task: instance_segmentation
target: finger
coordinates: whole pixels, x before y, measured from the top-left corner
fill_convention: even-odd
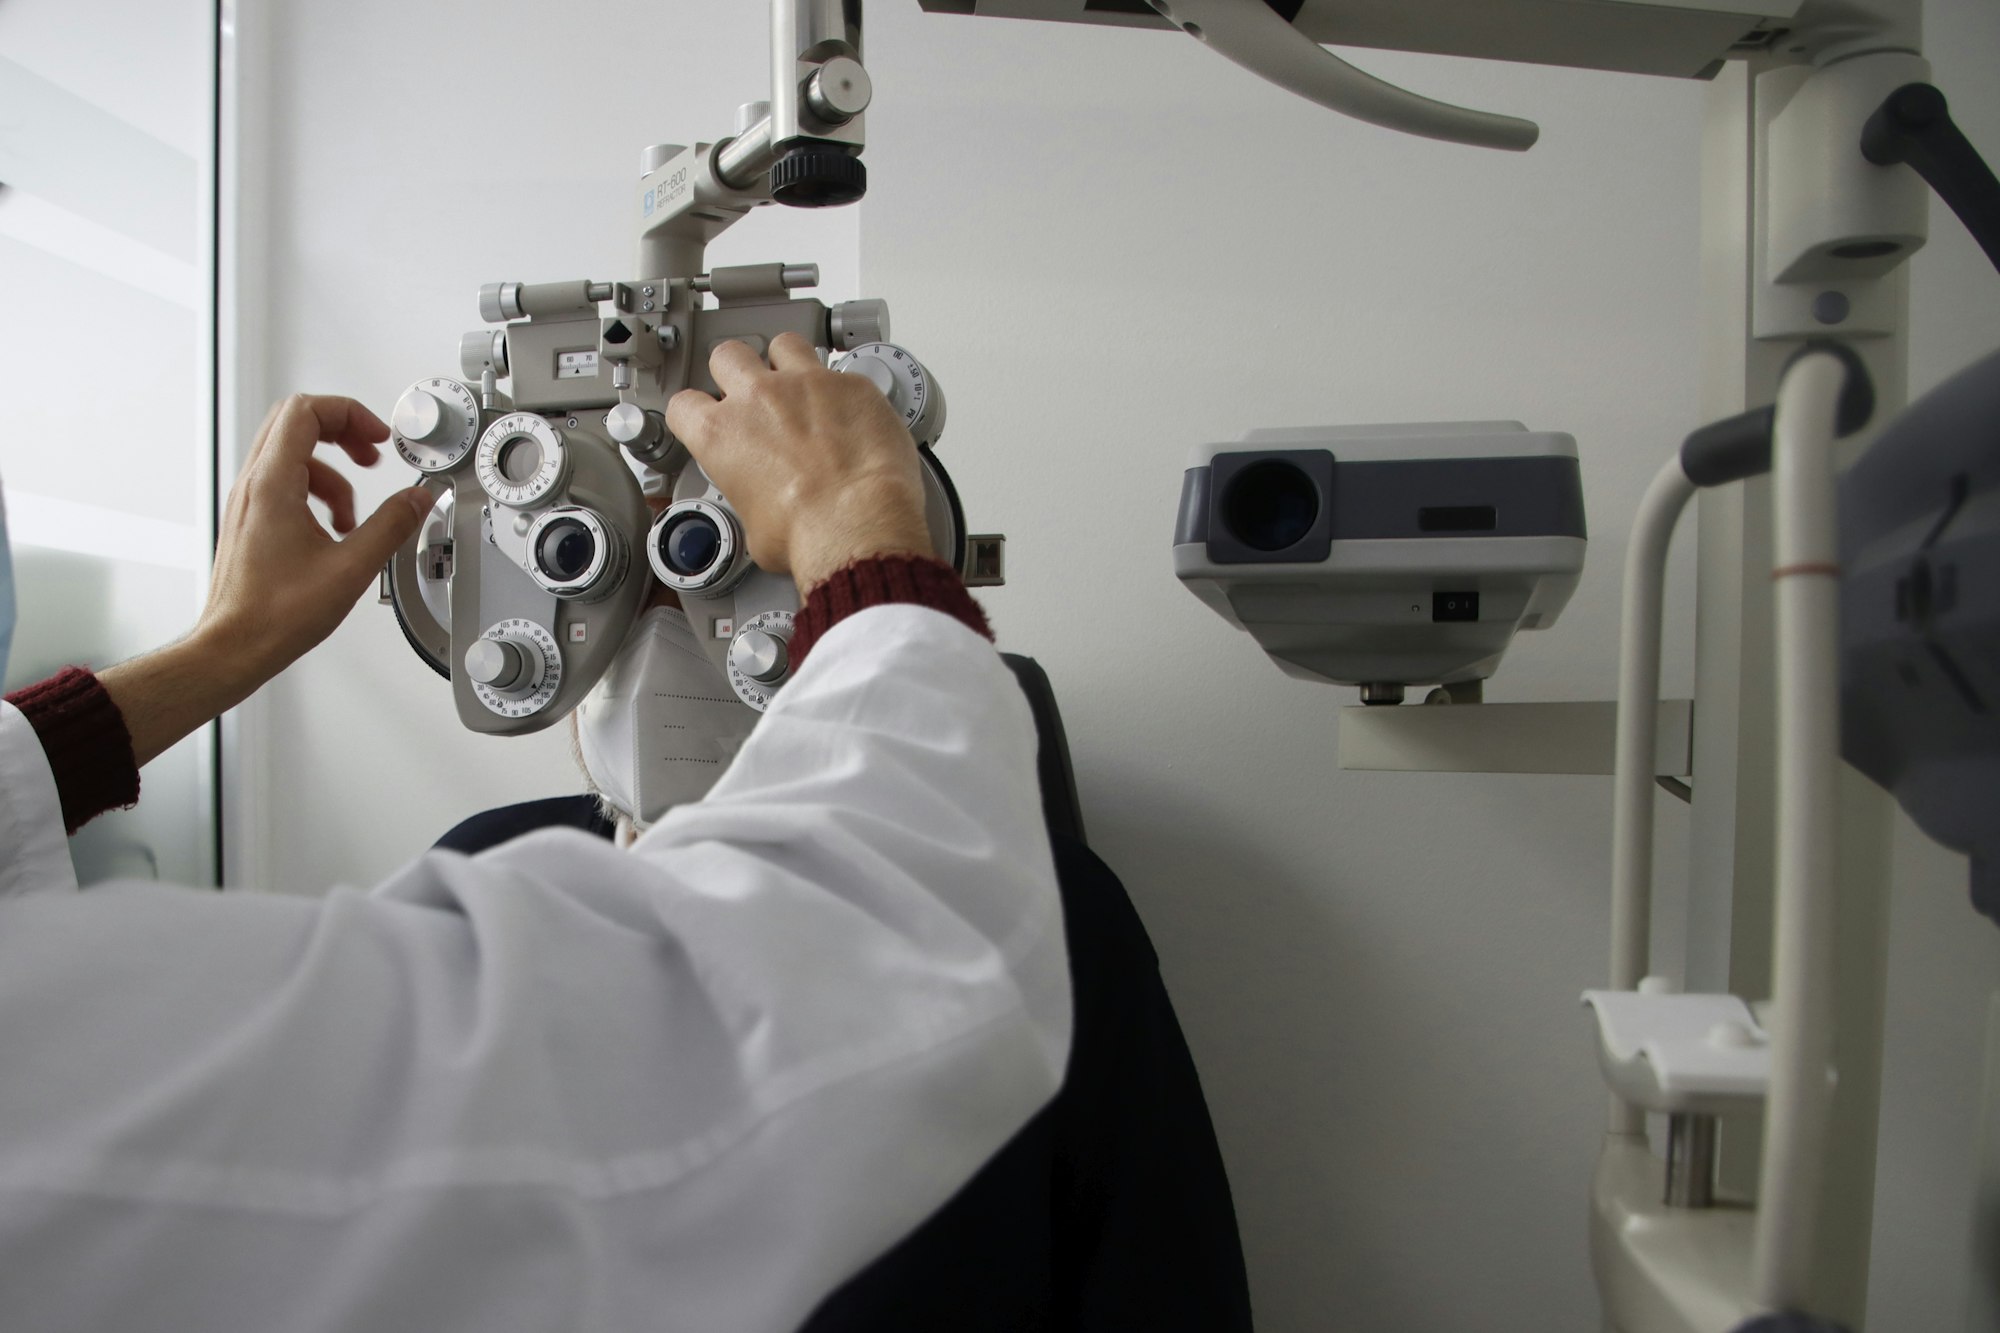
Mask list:
[[[249,449],[245,455],[240,475],[247,473],[254,466],[265,449],[276,421],[287,400],[279,400],[270,407],[260,425]]]
[[[769,350],[770,365],[777,371],[790,371],[821,368],[822,364],[818,351],[811,343],[796,333],[785,332],[772,339]]]
[[[415,536],[437,501],[422,485],[400,491],[386,499],[362,525],[340,543],[340,549],[355,577],[364,581],[373,578],[401,547]]]
[[[332,466],[318,457],[312,457],[307,460],[308,493],[327,504],[334,532],[344,534],[350,532],[355,526],[354,491],[348,479]]]
[[[388,429],[369,409],[352,399],[341,396],[294,394],[281,405],[259,457],[259,467],[302,465],[322,440],[346,448],[352,445],[369,445],[387,437]]]
[[[727,393],[744,391],[751,385],[772,372],[761,356],[747,344],[739,340],[731,339],[720,344],[713,350],[710,360],[710,373],[715,382]]]
[[[322,435],[321,439],[350,450],[358,445],[373,454],[375,445],[388,439],[391,432],[388,424],[363,403],[349,397],[313,395],[312,400],[323,426],[327,426],[334,432]],[[338,426],[332,425],[337,417]]]
[[[362,467],[373,467],[381,460],[381,451],[374,443],[357,440],[335,442],[353,462]]]
[[[705,446],[709,434],[711,416],[719,406],[718,400],[699,389],[685,389],[676,393],[668,402],[665,413],[665,420],[670,431],[692,450]]]

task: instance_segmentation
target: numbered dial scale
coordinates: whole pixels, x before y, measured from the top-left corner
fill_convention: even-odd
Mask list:
[[[836,372],[862,375],[877,387],[902,418],[905,426],[919,445],[928,446],[935,444],[945,424],[944,395],[922,364],[906,350],[888,342],[862,344],[830,364]]]
[[[399,400],[393,413],[392,442],[397,452],[410,466],[426,474],[442,473],[458,465],[472,449],[478,436],[479,406],[473,391],[460,381],[444,378],[431,378],[412,385]]]
[[[561,684],[563,673],[561,650],[551,631],[534,621],[517,618],[500,621],[489,627],[467,651],[463,664],[479,701],[491,711],[504,717],[519,718],[542,712],[554,698]]]
[[[535,413],[514,412],[497,419],[480,437],[474,463],[475,474],[483,490],[498,503],[517,509],[529,508],[547,499],[563,485],[569,469],[567,448],[557,429]]]
[[[760,713],[766,710],[778,689],[790,675],[789,644],[794,628],[795,612],[772,610],[756,614],[736,627],[727,656],[727,673],[731,686],[742,701]]]

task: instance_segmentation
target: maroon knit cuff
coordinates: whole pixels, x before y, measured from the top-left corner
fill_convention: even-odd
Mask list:
[[[993,634],[982,609],[965,588],[959,574],[944,562],[927,556],[887,555],[862,559],[839,570],[811,590],[796,620],[789,646],[792,662],[799,663],[823,634],[851,614],[875,605],[902,603],[921,605],[951,616],[991,641]]]
[[[106,809],[131,807],[139,799],[140,779],[128,728],[116,704],[92,672],[73,666],[5,697],[24,714],[39,738],[55,779],[67,832],[72,833]]]

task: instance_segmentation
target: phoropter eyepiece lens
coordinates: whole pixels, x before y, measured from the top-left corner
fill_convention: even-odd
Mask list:
[[[533,522],[526,535],[530,572],[538,586],[564,599],[591,601],[602,599],[623,583],[628,565],[627,539],[595,512],[579,506],[565,506],[547,512]]]
[[[1230,482],[1223,500],[1223,518],[1230,533],[1252,549],[1268,552],[1282,551],[1300,542],[1313,527],[1320,513],[1320,499],[1317,487],[1305,471],[1289,461],[1271,459],[1249,465]]]
[[[705,597],[717,597],[729,591],[746,575],[750,567],[736,518],[723,502],[707,498],[676,501],[657,517],[649,535],[648,560],[658,581],[679,592]]]
[[[560,583],[571,583],[587,572],[596,553],[595,538],[582,522],[574,519],[563,519],[547,525],[538,543],[536,555],[539,566],[551,580]]]
[[[697,512],[688,512],[677,516],[661,530],[659,549],[662,560],[670,570],[684,577],[699,577],[713,565],[722,546],[721,534],[715,522],[707,515]]]

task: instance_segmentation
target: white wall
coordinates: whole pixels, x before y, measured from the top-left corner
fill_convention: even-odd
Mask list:
[[[951,394],[943,450],[975,528],[1009,533],[1010,587],[983,594],[1006,647],[1041,659],[1064,706],[1092,841],[1126,880],[1153,934],[1207,1086],[1236,1189],[1261,1327],[1268,1330],[1596,1329],[1583,1220],[1603,1101],[1576,995],[1605,968],[1608,781],[1347,774],[1332,766],[1341,690],[1290,681],[1172,580],[1167,549],[1186,449],[1261,425],[1505,416],[1579,437],[1594,543],[1585,581],[1559,627],[1517,643],[1489,698],[1609,698],[1623,537],[1646,477],[1696,418],[1697,85],[1370,53],[1368,67],[1416,87],[1541,120],[1544,143],[1523,158],[1417,142],[1336,120],[1265,87],[1176,36],[927,16],[906,0],[869,9],[871,195],[859,211],[746,222],[717,257],[860,263],[859,292],[891,299],[898,337],[928,360]],[[571,7],[423,5],[299,3],[277,15],[271,388],[339,388],[385,404],[415,375],[449,368],[479,281],[615,275],[628,258],[623,192],[640,142],[714,135],[763,83],[763,6],[746,0]],[[386,611],[368,607],[266,695],[270,778],[259,818],[271,881],[296,889],[373,878],[475,808],[575,787],[559,740],[483,741],[458,730],[444,689],[406,651]],[[1977,1118],[1953,1061],[1978,1061],[1976,1021],[1892,1053],[1885,1134],[1877,1330],[1951,1327],[1909,1310],[1957,1308],[1971,1192],[1947,1180]],[[2000,980],[2000,937],[1971,918],[1949,859],[1916,851],[1894,923],[1891,1036],[1914,1038],[1928,1007],[1986,993]],[[1915,273],[1917,389],[2000,341],[1993,277],[1943,214]],[[2000,155],[2000,114],[1987,76],[2000,47],[1987,0],[1931,4],[1938,69],[1970,134]],[[1692,618],[1683,549],[1666,688],[1687,691]],[[1660,829],[1669,880],[1684,862],[1685,820],[1668,806]],[[1920,1092],[1933,1085],[1955,1090],[1941,1113]]]
[[[209,172],[212,16],[209,0],[9,0],[0,7],[0,395],[8,414],[0,455],[21,605],[4,687],[26,685],[73,661],[101,668],[184,633],[199,611],[205,576],[209,491],[206,181]],[[198,881],[209,878],[214,827],[208,759],[213,734],[204,727],[154,760],[144,775],[145,806],[106,814],[70,841],[81,882],[125,874]],[[106,339],[124,339],[115,358]]]
[[[1369,67],[1414,86],[1539,119],[1544,141],[1518,158],[1400,138],[1309,109],[1176,36],[927,18],[887,5],[872,17],[870,64],[881,90],[863,241],[863,281],[897,308],[899,333],[943,378],[954,416],[942,450],[975,518],[1010,534],[1011,587],[987,596],[1004,644],[1042,660],[1065,707],[1091,839],[1124,878],[1152,932],[1212,1101],[1236,1191],[1261,1327],[1269,1330],[1582,1329],[1596,1327],[1582,1224],[1604,1104],[1577,995],[1606,968],[1609,780],[1342,773],[1334,767],[1338,711],[1354,692],[1290,680],[1173,580],[1168,550],[1187,449],[1259,426],[1499,417],[1577,435],[1594,544],[1583,585],[1557,629],[1521,639],[1488,690],[1494,700],[1609,698],[1614,685],[1616,600],[1625,531],[1643,485],[1696,418],[1698,85],[1369,54]],[[1690,621],[1681,596],[1667,688],[1686,693]],[[1684,827],[1678,807],[1664,813],[1664,841]]]

